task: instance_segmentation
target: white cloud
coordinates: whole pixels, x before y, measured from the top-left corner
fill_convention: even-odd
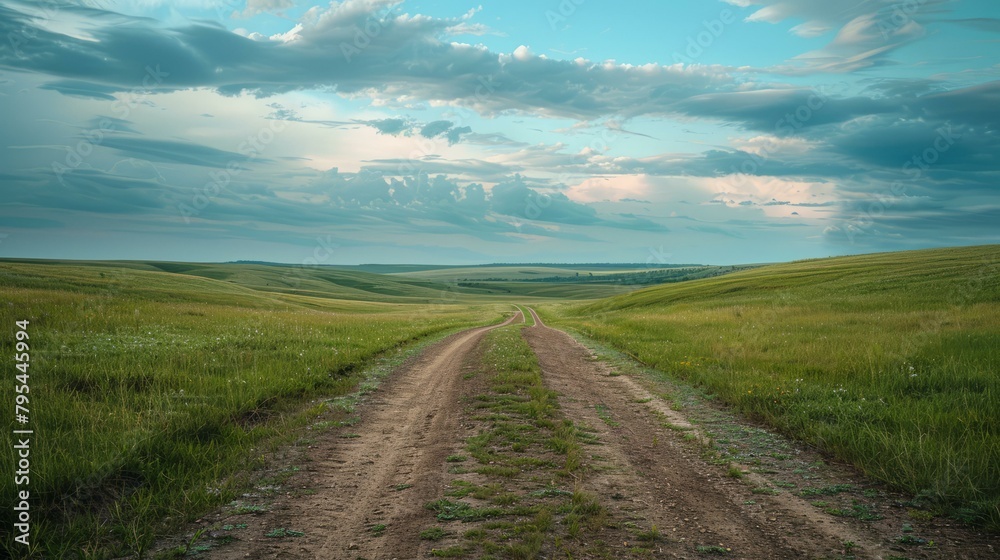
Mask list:
[[[287,43],[300,39],[303,26],[300,22],[287,32],[275,34],[269,37],[270,40],[283,43]]]
[[[767,176],[739,175],[695,179],[694,182],[699,185],[712,196],[712,201],[733,208],[741,207],[756,208],[765,215],[771,217],[785,217],[816,218],[829,217],[837,200],[834,184],[826,182],[807,181]]]
[[[736,138],[730,140],[733,146],[737,149],[763,157],[768,158],[778,157],[784,158],[801,156],[816,148],[820,143],[800,137],[792,136],[780,137],[773,135],[761,135],[748,138]]]
[[[924,27],[920,22],[934,12],[937,6],[947,4],[949,0],[923,0],[919,2],[901,2],[897,0],[848,0],[841,2],[822,0],[724,0],[731,4],[743,7],[760,6],[757,10],[747,17],[746,21],[776,24],[792,19],[805,19],[789,31],[804,38],[814,38],[832,32],[837,32],[832,41],[823,48],[801,54],[792,58],[789,63],[770,69],[778,73],[793,74],[821,72],[844,73],[880,64],[889,53],[901,46],[925,35]]]
[[[567,197],[576,202],[585,203],[604,201],[619,201],[626,198],[641,199],[649,196],[650,186],[645,175],[622,175],[620,176],[604,176],[588,178],[564,191]]]
[[[247,0],[246,7],[240,15],[245,18],[249,18],[262,13],[281,13],[286,10],[295,6],[294,0]]]

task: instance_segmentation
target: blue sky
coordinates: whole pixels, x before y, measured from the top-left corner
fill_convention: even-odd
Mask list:
[[[0,107],[5,123],[0,151],[0,257],[217,261],[244,259],[302,263],[321,253],[326,264],[541,262],[766,262],[864,252],[1000,242],[1000,4],[986,0],[742,0],[609,3],[592,0],[469,2],[368,0],[320,3],[285,0],[104,0],[32,2],[0,0]]]

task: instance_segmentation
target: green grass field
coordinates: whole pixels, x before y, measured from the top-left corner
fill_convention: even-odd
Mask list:
[[[15,321],[29,320],[32,453],[33,542],[51,558],[82,550],[83,557],[106,558],[144,551],[158,534],[231,499],[243,476],[262,463],[265,452],[307,419],[332,414],[327,399],[356,391],[372,361],[460,328],[497,322],[519,301],[534,306],[548,323],[578,331],[624,351],[666,375],[699,385],[740,410],[821,448],[963,520],[1000,526],[1000,245],[858,256],[771,265],[718,277],[633,290],[626,286],[524,282],[481,282],[485,287],[457,289],[443,280],[330,268],[303,268],[258,264],[203,264],[136,262],[0,261],[0,352],[15,355]],[[0,388],[4,402],[14,402],[14,382]],[[13,448],[0,448],[0,461],[14,465]],[[0,489],[0,500],[14,504],[13,486]],[[8,508],[0,517],[9,527],[14,513]]]
[[[870,475],[901,487],[957,517],[1000,528],[1000,245],[845,257],[774,265],[717,278],[660,286],[586,304],[544,306],[537,311],[552,324],[574,329],[620,349],[669,376],[681,378],[701,386],[742,411],[855,464]]]
[[[186,277],[211,279],[245,288],[258,295],[269,292],[275,300],[288,301],[292,296],[369,302],[427,304],[477,304],[489,301],[510,302],[525,298],[538,300],[593,299],[626,293],[639,287],[593,283],[539,283],[518,281],[532,276],[520,277],[533,271],[542,276],[550,276],[553,271],[563,274],[570,273],[567,269],[505,266],[460,268],[446,267],[371,265],[354,267],[308,266],[254,263],[190,263],[147,261],[56,261],[21,259],[0,259],[0,263],[18,267],[18,274],[33,282],[55,285],[70,278],[61,272],[65,266],[100,270],[104,275],[88,281],[90,286],[118,288],[116,277],[124,270],[154,273],[166,272]],[[468,271],[480,271],[482,278],[509,277],[513,279],[498,282],[460,281]],[[596,279],[625,270],[604,267],[594,272]],[[404,270],[404,273],[375,273],[367,269],[393,271]],[[195,283],[189,285],[197,292],[203,284]],[[146,278],[140,274],[131,278]]]
[[[80,551],[84,557],[117,557],[125,553],[141,553],[153,540],[165,519],[177,524],[233,498],[234,481],[261,462],[263,445],[283,436],[296,422],[323,412],[325,401],[313,399],[342,395],[357,389],[363,367],[372,358],[418,340],[475,325],[497,322],[509,306],[404,305],[311,298],[258,291],[232,282],[151,270],[138,266],[0,263],[2,352],[10,358],[15,354],[15,321],[28,320],[30,425],[34,429],[30,488],[33,502],[32,538],[37,554],[58,559]],[[14,402],[14,370],[0,392],[5,402]],[[0,447],[0,462],[16,464],[11,445]],[[3,484],[0,501],[14,504],[14,485]],[[14,521],[9,507],[0,516],[8,527]],[[15,429],[12,411],[4,426]]]
[[[72,266],[86,268],[99,268],[106,273],[98,283],[124,270],[155,273],[162,272],[190,277],[211,279],[250,289],[257,293],[289,294],[341,300],[404,303],[441,303],[458,295],[454,287],[426,280],[405,278],[354,270],[342,270],[330,267],[235,263],[191,263],[143,261],[51,261],[6,260],[9,265],[32,265],[33,268],[21,267],[22,274],[32,274],[39,279],[49,276],[44,270],[54,270],[56,278],[64,278],[58,274],[59,267]]]

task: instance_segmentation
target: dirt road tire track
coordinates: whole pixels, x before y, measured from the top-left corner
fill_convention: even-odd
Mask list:
[[[751,493],[751,485],[761,486],[768,482],[757,473],[746,473],[741,481],[726,476],[724,468],[707,463],[700,455],[700,443],[679,441],[675,433],[662,427],[662,418],[674,425],[687,425],[687,420],[628,376],[611,376],[609,365],[596,361],[592,352],[567,334],[544,325],[533,309],[527,308],[536,324],[524,330],[524,336],[538,357],[547,384],[561,395],[560,402],[568,418],[598,428],[605,448],[602,452],[616,468],[590,482],[600,496],[617,495],[632,503],[628,514],[654,522],[668,540],[662,550],[674,557],[695,557],[692,542],[702,545],[723,544],[732,550],[728,558],[766,559],[777,558],[872,558],[903,557],[968,558],[993,557],[994,547],[962,528],[946,526],[945,541],[975,543],[969,550],[942,550],[937,555],[929,550],[900,550],[893,534],[878,534],[874,526],[828,516],[797,495],[784,492],[766,496],[767,508],[747,507],[746,502],[762,502],[765,498]],[[612,427],[597,415],[596,405],[600,405],[618,426]],[[852,550],[846,551],[843,543],[852,542]]]
[[[664,552],[688,556],[699,546],[721,546],[732,549],[728,557],[753,559],[819,557],[831,553],[831,547],[839,544],[820,534],[810,534],[801,527],[795,529],[810,550],[791,546],[782,539],[783,525],[750,514],[734,502],[740,482],[722,477],[717,467],[709,467],[698,456],[698,449],[677,440],[623,385],[620,377],[610,377],[601,364],[593,360],[589,351],[563,332],[545,326],[531,309],[536,325],[524,330],[525,337],[537,356],[547,384],[561,395],[560,403],[567,417],[598,429],[598,435],[604,445],[598,452],[607,459],[609,469],[590,479],[589,486],[601,497],[620,496],[616,514],[620,522],[629,516],[649,520],[665,537]],[[601,405],[617,426],[612,427],[597,414],[597,405]]]
[[[212,560],[259,559],[328,559],[355,558],[378,559],[426,557],[426,544],[418,538],[427,503],[443,493],[446,460],[459,431],[461,381],[464,369],[474,366],[475,349],[488,330],[524,320],[519,312],[504,323],[463,331],[429,347],[412,363],[398,370],[366,403],[360,422],[351,428],[351,437],[322,437],[311,451],[311,485],[315,494],[285,499],[275,505],[265,524],[271,528],[284,527],[305,533],[299,538],[239,540],[213,552]],[[373,531],[374,525],[385,525],[384,532]]]

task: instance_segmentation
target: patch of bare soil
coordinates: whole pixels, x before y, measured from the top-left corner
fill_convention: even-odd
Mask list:
[[[996,558],[994,537],[942,521],[922,528],[926,537],[908,533],[917,522],[906,515],[913,512],[900,507],[847,505],[840,509],[817,507],[818,498],[834,499],[824,495],[796,494],[782,489],[788,474],[775,469],[764,475],[740,464],[716,464],[718,455],[709,448],[710,441],[701,430],[630,376],[619,375],[566,333],[544,326],[532,310],[536,326],[525,329],[524,335],[538,357],[546,383],[561,395],[560,403],[567,418],[598,428],[605,468],[586,482],[591,492],[598,494],[615,517],[654,524],[666,538],[655,557],[700,558],[716,554],[729,558],[765,559],[776,558]],[[836,494],[839,489],[865,487],[864,478],[844,467],[824,471],[821,490]],[[819,454],[796,448],[798,464],[823,461]]]

